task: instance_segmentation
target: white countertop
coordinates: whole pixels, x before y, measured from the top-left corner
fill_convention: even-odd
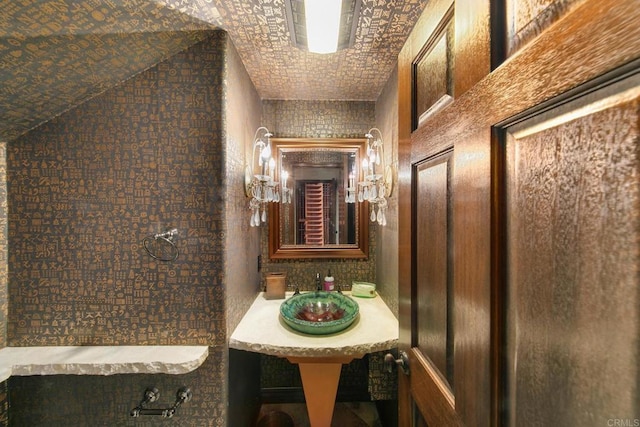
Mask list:
[[[311,357],[360,356],[369,353],[390,349],[397,347],[399,331],[398,321],[380,297],[370,298],[352,298],[359,304],[359,317],[349,328],[335,334],[327,335],[308,335],[293,330],[280,319],[279,309],[284,299],[267,300],[261,292],[230,337],[229,347],[236,349],[283,357]],[[286,299],[291,296],[293,292],[287,292]],[[343,293],[350,296],[350,292]]]
[[[79,375],[104,375],[138,373],[154,373],[183,374],[193,371],[202,364],[208,355],[208,346],[52,346],[50,347],[8,347],[0,349],[0,381],[6,380],[9,376],[16,375],[20,376],[68,374]]]

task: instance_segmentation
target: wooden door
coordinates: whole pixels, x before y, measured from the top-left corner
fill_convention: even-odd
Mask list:
[[[400,350],[407,353],[411,374],[399,373],[399,426],[482,426],[613,425],[638,418],[640,363],[640,277],[640,149],[640,10],[636,1],[593,0],[555,3],[559,16],[551,23],[545,21],[553,7],[546,9],[534,35],[504,44],[508,60],[500,59],[500,33],[517,39],[517,29],[504,30],[502,10],[486,2],[430,1],[399,58],[399,222]]]
[[[324,197],[323,184],[319,182],[305,184],[305,196],[304,200],[305,204],[305,239],[304,243],[308,245],[322,245],[325,243],[324,228]]]

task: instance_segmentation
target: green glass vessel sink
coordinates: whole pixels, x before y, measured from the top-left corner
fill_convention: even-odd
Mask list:
[[[316,291],[307,293],[296,294],[283,302],[280,307],[280,315],[284,322],[294,330],[308,334],[317,335],[332,334],[343,330],[350,326],[357,318],[359,311],[359,306],[353,299],[338,292]]]

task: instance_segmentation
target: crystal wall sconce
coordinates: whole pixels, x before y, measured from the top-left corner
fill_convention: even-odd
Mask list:
[[[266,127],[260,127],[255,132],[252,153],[252,164],[245,167],[245,194],[250,197],[249,208],[251,212],[250,224],[252,227],[259,226],[267,221],[267,205],[270,203],[291,203],[291,191],[287,186],[288,173],[282,170],[281,177],[281,183],[275,180],[276,161],[272,156],[270,138],[273,136]]]
[[[393,174],[391,165],[385,166],[384,145],[383,139],[380,130],[376,128],[372,128],[365,135],[367,142],[366,155],[362,162],[362,180],[356,183],[355,171],[350,172],[346,192],[345,200],[347,203],[364,202],[368,202],[370,206],[370,218],[371,222],[376,222],[382,226],[386,225],[386,212],[388,205],[387,199],[391,194],[393,186]]]

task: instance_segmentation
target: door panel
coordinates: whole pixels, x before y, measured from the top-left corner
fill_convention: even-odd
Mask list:
[[[449,269],[449,253],[450,237],[449,228],[451,208],[450,185],[450,169],[451,154],[447,153],[417,166],[416,183],[416,234],[417,238],[416,253],[415,315],[414,348],[431,361],[439,376],[446,381],[448,389],[452,388],[453,380],[451,312],[452,299]]]
[[[431,0],[401,53],[398,62],[399,243],[399,295],[400,348],[410,355],[411,375],[399,374],[399,421],[401,426],[471,426],[606,425],[638,418],[640,349],[640,245],[639,135],[640,111],[635,80],[640,68],[640,12],[636,0],[574,0],[554,25],[542,25],[539,33],[494,70],[485,73],[471,57],[490,58],[489,50],[468,50],[474,33],[487,34],[487,22],[501,17],[486,19],[487,1],[475,16],[471,8],[462,13],[463,0],[456,0],[454,8],[455,62],[452,102],[416,123],[414,65],[442,27],[438,25],[451,6],[446,0]],[[452,152],[445,189],[443,167],[433,157],[449,148]],[[460,85],[461,75],[475,77]],[[447,215],[442,213],[447,193]],[[459,34],[466,34],[465,43],[458,40]]]
[[[506,388],[504,397],[509,403],[507,425],[606,425],[611,418],[637,419],[640,374],[637,351],[640,346],[638,272],[640,268],[640,177],[639,140],[640,74],[632,77],[507,128],[505,149],[506,249],[507,270],[505,291],[506,309]]]
[[[550,25],[557,21],[565,14],[586,0],[506,0],[505,2],[507,29],[507,49],[508,55],[513,55],[516,51],[543,31]]]
[[[488,301],[486,277],[478,277],[474,286],[456,286],[454,256],[455,224],[467,225],[454,219],[453,206],[475,205],[466,215],[482,212],[473,200],[483,193],[471,194],[465,203],[455,202],[453,190],[454,173],[459,156],[461,170],[473,168],[478,156],[467,158],[465,147],[457,155],[454,139],[445,140],[429,135],[420,139],[421,157],[413,162],[416,135],[423,129],[438,121],[441,114],[449,109],[456,98],[489,72],[488,39],[480,39],[489,33],[489,0],[435,0],[429,2],[415,32],[419,35],[409,41],[399,60],[399,127],[399,188],[400,310],[400,340],[409,356],[411,370],[410,377],[399,379],[399,423],[403,426],[450,426],[463,425],[461,414],[469,414],[467,420],[477,427],[485,425],[490,391],[488,354],[476,356],[478,345],[488,346],[488,326],[471,324],[479,317],[487,317],[488,311],[464,312],[469,302],[479,298]],[[469,233],[471,243],[461,253],[489,245],[476,233]],[[458,393],[468,401],[478,395],[485,395],[479,400],[458,408]],[[467,387],[478,377],[485,384],[484,391]],[[410,270],[402,268],[402,260],[411,259]],[[405,94],[410,101],[408,109],[401,99]],[[409,314],[402,302],[411,301]],[[459,330],[464,332],[461,341],[456,341]],[[481,411],[470,411],[474,404],[480,406]],[[464,175],[472,181],[476,171]],[[408,234],[406,224],[409,217],[411,222]],[[413,177],[408,183],[402,179],[407,176]]]
[[[453,45],[455,36],[452,5],[439,24],[435,34],[427,42],[419,56],[414,61],[414,97],[415,127],[449,103],[453,98],[454,50]]]
[[[418,165],[415,173],[416,191],[415,195],[416,267],[414,286],[413,322],[411,360],[414,370],[411,379],[411,389],[419,412],[429,425],[440,425],[447,424],[456,419],[455,408],[455,400],[452,388],[453,382],[453,305],[454,301],[450,268],[451,240],[450,226],[452,213],[451,194],[452,151],[450,150]],[[434,401],[433,396],[439,396]]]
[[[414,411],[420,412],[420,418],[424,419],[427,424],[433,426],[456,426],[463,425],[461,420],[456,411],[455,404],[455,398],[447,382],[443,377],[441,373],[428,358],[426,358],[418,348],[413,348],[410,353],[411,367],[411,377],[410,386],[412,401],[414,405]]]

